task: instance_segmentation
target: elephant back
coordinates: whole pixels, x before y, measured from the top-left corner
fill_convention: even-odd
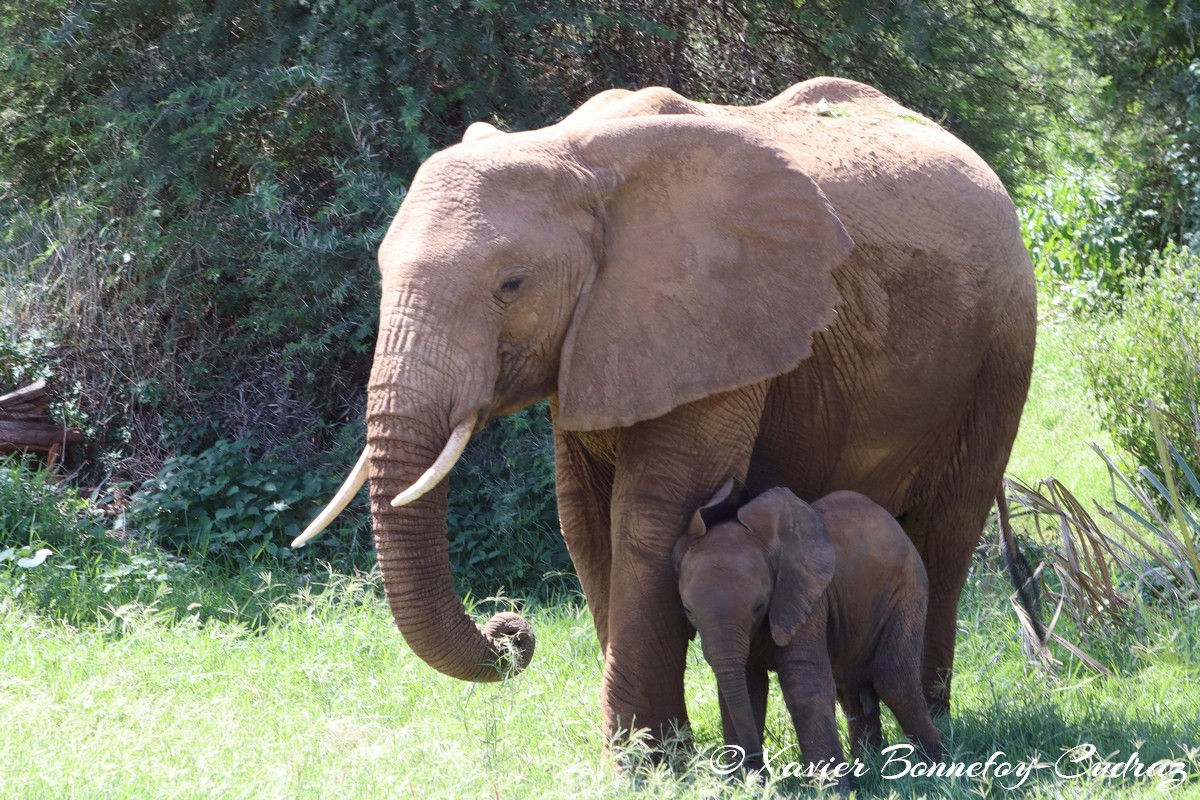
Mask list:
[[[649,87],[637,91],[610,89],[595,95],[555,126],[555,128],[577,128],[613,120],[647,116],[672,115],[692,115],[709,116],[719,107],[693,101],[669,89],[662,87]]]

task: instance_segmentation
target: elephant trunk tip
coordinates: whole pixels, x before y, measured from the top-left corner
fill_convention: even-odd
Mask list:
[[[481,632],[497,651],[498,659],[487,677],[491,680],[502,680],[514,677],[525,669],[531,662],[536,644],[536,636],[530,623],[520,615],[512,612],[500,612],[493,616],[486,625],[480,626]]]

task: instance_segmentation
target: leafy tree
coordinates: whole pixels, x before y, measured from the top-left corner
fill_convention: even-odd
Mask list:
[[[425,156],[454,140],[469,121],[498,112],[518,124],[535,124],[566,109],[543,63],[554,60],[561,23],[539,3],[382,3],[353,0],[261,4],[181,1],[84,5],[43,1],[31,15],[6,15],[3,137],[16,145],[0,153],[0,173],[23,230],[9,235],[10,251],[36,265],[34,277],[49,284],[88,261],[95,277],[84,290],[94,317],[118,313],[150,347],[127,348],[116,365],[134,387],[120,419],[150,413],[189,449],[208,446],[227,430],[279,442],[319,431],[324,421],[355,418],[376,322],[374,247],[403,194],[405,182]],[[92,331],[77,326],[69,339],[84,341]],[[89,381],[98,366],[93,359],[80,370]],[[65,312],[77,295],[45,313]],[[95,403],[112,403],[114,398],[95,391]],[[212,419],[211,431],[194,422]]]
[[[1119,184],[1126,188],[1130,226],[1139,231],[1149,249],[1158,249],[1170,242],[1200,247],[1200,52],[1197,48],[1196,31],[1200,23],[1200,5],[1193,0],[1138,0],[1134,2],[1065,0],[1051,17],[1072,47],[1074,57],[1098,78],[1097,90],[1082,100],[1083,123],[1095,126],[1100,135],[1088,138],[1089,150],[1113,166]]]
[[[1034,64],[1030,44],[1040,22],[1008,0],[985,3],[955,0],[932,4],[853,0],[720,0],[662,3],[651,0],[610,0],[600,3],[587,53],[587,68],[615,85],[665,85],[698,98],[737,104],[765,100],[799,80],[821,75],[834,75],[870,83],[904,104],[944,124],[974,147],[1015,189],[1041,162],[1040,132],[1044,129],[1047,110],[1060,112],[1054,75]]]

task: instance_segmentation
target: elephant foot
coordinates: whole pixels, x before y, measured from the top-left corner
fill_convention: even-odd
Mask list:
[[[632,728],[606,726],[604,757],[620,771],[635,771],[644,766],[668,765],[675,771],[685,771],[694,758],[696,751],[694,736],[687,721],[681,723],[674,720],[654,725],[637,725]]]

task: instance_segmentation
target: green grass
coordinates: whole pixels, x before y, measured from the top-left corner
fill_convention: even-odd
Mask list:
[[[1029,484],[1053,475],[1081,498],[1108,501],[1112,496],[1112,485],[1106,466],[1090,446],[1093,442],[1112,455],[1117,451],[1112,439],[1101,427],[1097,414],[1087,393],[1085,374],[1071,345],[1082,329],[1067,319],[1049,317],[1040,320],[1033,378],[1018,435],[1006,473]]]
[[[538,651],[528,671],[503,685],[470,685],[439,676],[411,655],[392,625],[374,577],[339,577],[322,590],[295,592],[272,605],[266,622],[165,620],[151,608],[128,605],[109,625],[71,628],[38,617],[20,604],[0,606],[0,797],[200,798],[205,797],[762,797],[763,787],[736,789],[707,768],[707,759],[720,741],[715,689],[696,648],[691,653],[688,692],[699,756],[676,771],[645,765],[620,771],[603,759],[599,715],[600,654],[587,612],[570,602],[530,612],[539,636]],[[1105,680],[1067,668],[1054,678],[1027,664],[1019,648],[1002,578],[984,571],[970,584],[962,615],[954,714],[941,724],[950,761],[975,762],[1003,750],[1009,760],[1056,760],[1064,748],[1090,743],[1122,762],[1136,750],[1146,764],[1161,758],[1184,758],[1190,775],[1200,776],[1199,756],[1184,747],[1200,745],[1200,693],[1195,691],[1198,630],[1152,632],[1149,646],[1116,654],[1118,676]],[[883,780],[878,759],[861,784],[864,796],[1010,796],[985,781],[938,779]],[[1015,796],[1030,797],[1161,796],[1146,780],[1065,780],[1043,768]],[[775,695],[766,745],[781,748],[796,742]],[[799,786],[793,778],[776,787],[790,792]],[[1198,790],[1195,776],[1184,792]]]

